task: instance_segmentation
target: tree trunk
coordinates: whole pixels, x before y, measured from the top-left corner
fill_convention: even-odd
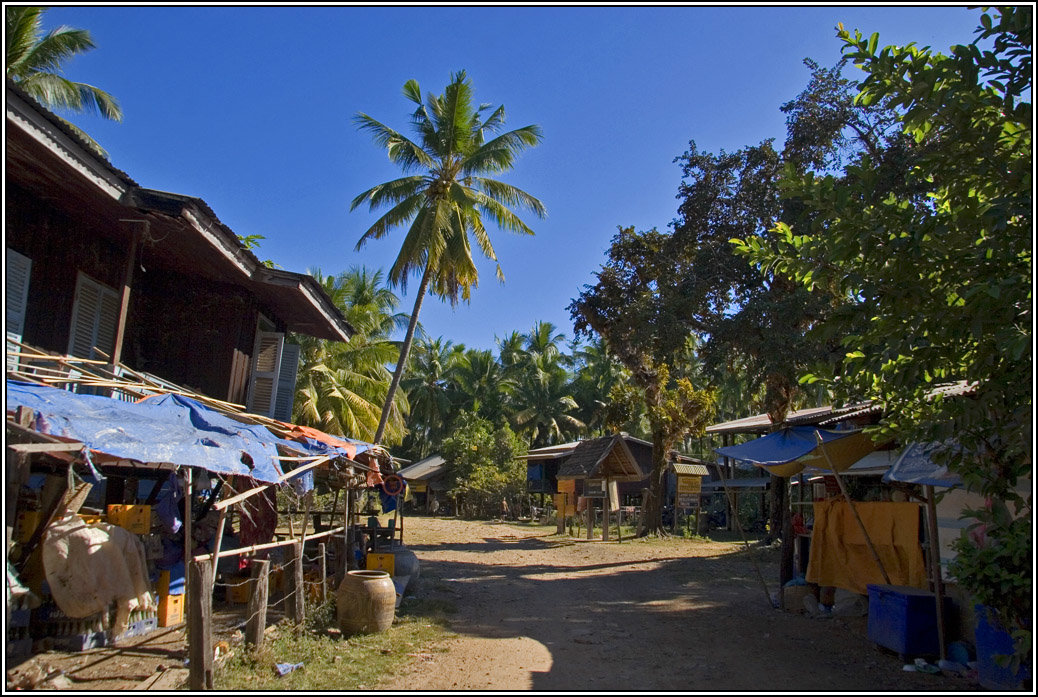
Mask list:
[[[420,311],[431,277],[431,267],[427,265],[422,278],[397,365],[385,401],[379,423],[373,439],[373,444],[380,444],[387,424],[393,401],[401,379],[404,367],[408,359]]]
[[[645,536],[651,534],[662,536],[668,536],[663,526],[662,516],[664,500],[664,485],[666,473],[667,457],[669,453],[669,444],[658,431],[654,430],[653,435],[653,447],[652,454],[653,466],[649,479],[649,487],[643,511],[643,524],[638,536]]]

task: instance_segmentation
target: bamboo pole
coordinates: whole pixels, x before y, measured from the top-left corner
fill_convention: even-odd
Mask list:
[[[869,534],[860,516],[854,503],[848,493],[842,478],[839,473],[835,468],[825,447],[819,431],[815,428],[815,436],[818,447],[822,453],[830,470],[833,472],[842,493],[847,502],[858,525],[864,537],[866,544],[884,579],[886,584],[891,585],[891,580],[876,550]]]
[[[928,533],[932,573],[935,597],[939,648],[939,657],[941,661],[946,660],[946,631],[944,619],[944,602],[943,583],[940,557],[939,534],[936,513],[935,491],[933,485],[926,485]]]
[[[755,556],[752,552],[738,516],[734,516],[735,520],[735,524],[742,538],[746,550],[753,564],[759,581],[768,603],[773,609],[777,609],[769,591]],[[719,463],[717,468],[728,502],[731,503],[734,498],[723,472],[724,466]]]
[[[241,554],[249,554],[258,551],[280,547],[287,546],[298,543],[298,539],[290,538],[284,540],[228,550],[221,550],[217,558],[221,558]],[[324,531],[320,533],[312,535],[308,538],[311,541],[329,536],[343,531],[345,527],[340,527],[332,530]],[[212,553],[205,553],[192,558],[196,561],[201,561],[210,560],[214,557]]]

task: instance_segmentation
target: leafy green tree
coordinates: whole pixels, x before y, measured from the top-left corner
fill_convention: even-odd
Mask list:
[[[500,131],[506,118],[503,105],[492,110],[490,104],[474,105],[472,84],[463,71],[454,74],[442,95],[428,94],[423,102],[419,83],[410,79],[403,87],[404,96],[417,106],[410,118],[418,143],[362,112],[355,117],[360,128],[371,133],[376,143],[386,149],[390,160],[410,175],[378,185],[358,195],[351,204],[352,211],[366,202],[371,210],[390,207],[362,236],[357,245],[358,249],[371,239],[380,239],[400,225],[409,227],[389,276],[391,283],[403,285],[412,274],[421,278],[411,318],[374,441],[378,444],[409,354],[422,302],[428,290],[452,303],[469,299],[471,289],[477,285],[478,274],[472,258],[470,236],[487,259],[498,260],[483,220],[489,216],[502,230],[531,236],[534,232],[509,208],[519,206],[543,218],[546,210],[540,201],[517,187],[489,177],[512,169],[518,155],[541,141],[541,129],[533,124],[486,139]],[[504,281],[500,264],[496,275]]]
[[[355,268],[335,276],[325,276],[318,270],[310,271],[357,332],[349,342],[331,342],[300,334],[292,339],[301,346],[296,395],[293,412],[295,422],[356,439],[369,440],[373,437],[390,380],[389,371],[384,367],[398,355],[396,348],[387,336],[393,324],[393,312],[400,302],[394,294],[381,286],[381,275],[362,268]],[[405,394],[400,394],[395,401],[387,432],[390,442],[399,443],[404,435],[403,418],[408,409]]]
[[[576,416],[585,423],[586,435],[591,436],[605,435],[610,431],[624,430],[635,435],[648,435],[647,426],[643,428],[638,425],[644,413],[644,409],[638,409],[640,403],[632,404],[633,409],[628,419],[621,419],[615,429],[611,428],[608,416],[608,409],[611,402],[610,392],[617,386],[625,382],[628,376],[622,364],[609,354],[601,338],[597,337],[586,345],[575,347],[573,352],[574,376],[571,384],[574,398],[580,408]]]
[[[736,242],[736,250],[760,268],[780,274],[815,292],[838,293],[849,302],[825,321],[831,336],[841,337],[844,356],[834,369],[822,366],[804,382],[823,381],[840,397],[869,397],[884,410],[878,436],[946,445],[936,458],[961,474],[968,487],[987,496],[993,505],[973,513],[998,554],[961,556],[954,573],[966,589],[989,602],[1007,627],[1016,630],[1018,654],[1029,653],[1031,605],[1031,498],[1016,491],[1019,479],[1030,473],[1033,454],[1032,279],[1033,220],[1031,70],[1032,8],[1020,6],[981,15],[977,42],[951,47],[949,56],[913,45],[878,48],[878,37],[838,30],[845,55],[865,72],[856,103],[862,109],[883,101],[893,107],[907,146],[897,153],[861,151],[838,173],[819,176],[787,169],[783,181],[785,195],[799,200],[805,213],[775,226],[775,245],[750,238]],[[970,386],[968,394],[958,397],[935,396],[935,387],[958,381]],[[980,48],[985,39],[993,43],[991,51]]]
[[[458,417],[458,424],[449,438],[443,442],[442,451],[448,467],[449,495],[455,498],[469,514],[483,517],[498,515],[501,511],[502,500],[510,501],[510,508],[514,509],[525,492],[526,474],[525,461],[521,459],[527,448],[506,424],[497,428],[490,422],[469,413],[464,413]]]
[[[462,397],[461,408],[489,421],[498,426],[507,422],[507,403],[515,385],[514,381],[506,375],[505,370],[490,351],[470,349],[466,351],[458,362],[454,375],[457,393]]]
[[[513,395],[512,404],[512,417],[516,430],[529,438],[532,447],[540,447],[562,442],[579,434],[585,426],[577,416],[578,406],[573,396],[569,375],[557,358],[547,354],[533,354],[528,361]]]
[[[667,535],[662,523],[663,485],[668,457],[674,446],[690,431],[702,431],[713,414],[713,391],[696,392],[688,378],[670,379],[675,358],[685,356],[689,331],[678,312],[682,306],[673,299],[673,280],[677,277],[677,261],[668,251],[669,236],[656,230],[637,232],[632,228],[619,228],[607,254],[609,260],[597,274],[597,284],[586,288],[569,306],[577,335],[599,334],[609,350],[627,369],[646,407],[653,443],[653,463],[642,534]]]
[[[47,8],[6,5],[6,77],[47,108],[95,112],[110,120],[121,121],[123,114],[116,98],[95,86],[70,80],[61,74],[62,65],[77,55],[96,48],[88,31],[62,26],[44,33],[42,19]],[[106,153],[94,140],[72,124],[67,124],[81,137],[101,154]]]
[[[406,393],[411,409],[410,429],[404,450],[407,454],[419,459],[432,453],[447,433],[453,419],[457,400],[455,382],[455,373],[463,351],[452,342],[441,337],[433,340],[421,340],[416,343],[407,377],[401,383],[402,391]]]

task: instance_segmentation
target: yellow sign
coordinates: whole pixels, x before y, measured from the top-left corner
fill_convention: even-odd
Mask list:
[[[426,492],[427,488],[427,484],[424,482],[413,482],[408,485],[411,490],[416,493],[422,493]]]
[[[577,498],[575,494],[571,493],[554,494],[554,501],[556,509],[560,514],[565,516],[577,514]]]
[[[677,494],[697,494],[701,493],[702,487],[702,477],[694,475],[677,476]]]

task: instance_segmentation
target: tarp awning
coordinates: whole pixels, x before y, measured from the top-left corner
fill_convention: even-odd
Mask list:
[[[717,454],[737,460],[748,462],[763,468],[778,476],[787,477],[795,475],[809,467],[825,470],[843,471],[876,448],[871,439],[861,431],[830,431],[807,426],[785,428],[746,443],[714,449]],[[824,453],[817,442],[820,436]]]
[[[126,402],[108,397],[73,393],[62,389],[8,380],[6,384],[6,408],[10,410],[24,405],[35,413],[35,428],[38,432],[80,441],[90,449],[118,458],[147,463],[168,463],[181,466],[199,467],[215,473],[250,477],[260,482],[277,483],[282,475],[276,445],[279,439],[263,426],[240,423],[185,396],[170,394],[153,397],[137,403]]]
[[[950,472],[946,466],[934,463],[930,456],[942,445],[935,443],[926,444],[920,443],[911,443],[901,454],[883,478],[884,482],[896,481],[901,482],[946,487],[962,486],[962,480],[958,475]]]

